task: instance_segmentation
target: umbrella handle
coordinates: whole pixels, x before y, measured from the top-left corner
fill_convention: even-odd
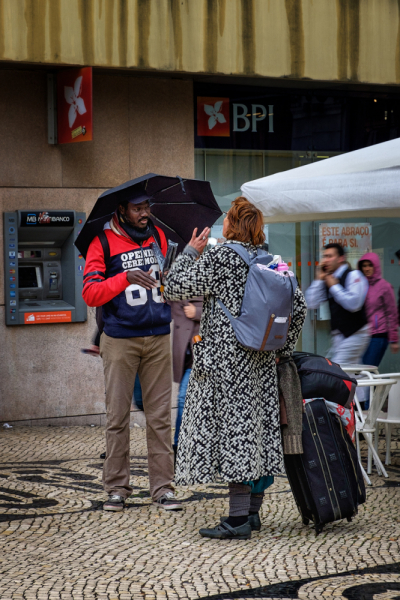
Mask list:
[[[182,189],[183,193],[186,194],[185,188],[184,185],[183,180],[180,176],[176,176],[176,178],[178,178],[180,182]]]

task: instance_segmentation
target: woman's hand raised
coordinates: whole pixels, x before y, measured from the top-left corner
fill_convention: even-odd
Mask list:
[[[201,255],[203,251],[208,242],[208,237],[210,233],[210,228],[206,227],[200,234],[201,235],[197,236],[197,228],[194,229],[191,240],[190,239],[189,245],[196,249]]]

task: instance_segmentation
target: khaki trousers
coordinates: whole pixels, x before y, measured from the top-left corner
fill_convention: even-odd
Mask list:
[[[151,496],[155,501],[167,491],[173,491],[172,481],[174,476],[172,447],[171,442],[171,392],[172,384],[170,335],[126,338],[111,338],[103,332],[100,341],[100,354],[102,358],[105,376],[107,420],[106,435],[106,458],[103,468],[103,483],[105,491],[109,494],[117,494],[126,498],[130,496],[133,488],[129,485],[130,473],[130,458],[129,454],[130,434],[130,411],[136,374],[138,371],[142,390],[144,411],[146,418],[146,428],[148,455],[148,466]]]

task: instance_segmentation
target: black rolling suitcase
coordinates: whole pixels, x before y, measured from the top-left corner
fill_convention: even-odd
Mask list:
[[[304,524],[312,520],[317,534],[321,532],[325,524],[346,518],[349,522],[357,513],[359,505],[365,502],[365,488],[354,445],[339,418],[329,412],[322,398],[306,403],[303,418],[303,429],[302,440],[304,453],[296,455],[285,455],[285,466],[291,488]]]

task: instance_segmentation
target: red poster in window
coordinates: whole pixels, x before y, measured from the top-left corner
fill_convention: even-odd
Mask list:
[[[58,144],[89,141],[93,140],[92,112],[92,67],[86,67],[78,69],[69,69],[64,71],[60,71],[57,76],[57,112]]]

